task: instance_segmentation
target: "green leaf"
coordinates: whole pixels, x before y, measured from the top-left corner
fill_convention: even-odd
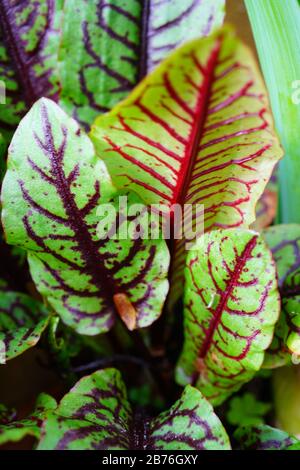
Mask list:
[[[299,137],[300,117],[299,94],[300,60],[300,8],[297,0],[282,1],[274,0],[261,0],[258,5],[257,0],[246,0],[245,2],[250,20],[257,49],[269,94],[277,130],[285,152],[285,157],[279,165],[279,221],[285,223],[300,223],[300,218],[298,206],[294,201],[299,201],[300,197],[299,181],[300,177],[299,162]]]
[[[7,242],[27,250],[31,274],[39,291],[66,323],[82,334],[94,335],[111,329],[118,313],[129,329],[147,326],[159,317],[168,289],[167,275],[169,262],[169,254],[165,241],[161,239],[149,240],[141,238],[133,239],[103,238],[97,228],[101,218],[98,212],[100,204],[109,204],[106,210],[117,217],[119,197],[112,184],[103,162],[96,157],[92,143],[74,120],[70,118],[52,101],[42,98],[32,108],[18,127],[9,149],[8,170],[3,182],[2,193],[3,208],[2,216]],[[128,194],[128,211],[141,201],[135,194]],[[114,229],[115,217],[106,223],[108,234]],[[147,211],[143,205],[144,214],[141,223],[150,224],[152,219],[147,220]],[[121,220],[119,225],[129,229],[130,222]]]
[[[0,364],[4,364],[8,360],[13,359],[35,345],[39,340],[41,335],[47,326],[50,318],[49,311],[39,302],[33,299],[29,296],[25,294],[9,291],[6,285],[2,284],[0,288]]]
[[[65,2],[63,28],[60,52],[60,70],[62,83],[61,104],[69,113],[73,113],[80,122],[86,125],[91,124],[98,114],[110,109],[127,95],[132,88],[157,64],[172,50],[184,41],[208,34],[214,27],[222,25],[225,0],[187,0],[183,2],[179,0],[163,1],[152,0],[141,2],[137,0],[126,2],[119,0],[109,0],[105,2],[97,0],[82,0],[75,5],[72,1]]]
[[[300,440],[299,442],[296,437],[290,435],[284,431],[265,425],[260,425],[253,427],[242,427],[237,429],[234,434],[234,438],[238,441],[241,449],[244,450],[288,450],[297,445],[297,448],[300,444]]]
[[[98,118],[92,128],[91,135],[99,156],[105,161],[114,182],[120,187],[129,187],[140,195],[148,204],[165,204],[164,212],[172,217],[174,213],[174,204],[204,205],[204,226],[206,230],[217,228],[233,228],[247,226],[255,220],[255,207],[276,162],[282,155],[277,138],[274,133],[272,118],[269,112],[265,89],[252,53],[235,36],[229,27],[207,38],[196,40],[180,48],[167,59],[135,89],[132,94],[111,112]],[[173,281],[175,296],[179,296],[182,289],[182,273],[185,262],[185,239],[176,242],[176,257],[173,267],[174,277]],[[203,209],[194,214],[192,228],[198,223],[199,228],[196,235],[202,230]]]
[[[277,167],[276,167],[264,191],[257,204],[256,209],[256,218],[255,222],[251,226],[251,228],[257,231],[261,232],[265,228],[271,225],[275,218],[277,213],[278,203],[278,186]]]
[[[57,65],[61,15],[62,11],[63,0],[51,0],[46,2],[42,0],[24,0],[15,3],[8,0],[2,0],[0,7],[0,80],[4,82],[6,90],[6,104],[0,107],[0,127],[9,137],[25,112],[37,99],[43,96],[58,98],[59,84]]]
[[[173,49],[184,41],[209,34],[212,29],[223,24],[225,0],[185,0],[159,1],[159,7],[156,0],[141,2],[134,0],[127,2],[120,0],[82,0],[75,5],[73,0],[25,0],[13,3],[9,0],[2,0],[0,8],[0,80],[5,82],[7,102],[5,106],[0,106],[0,127],[9,136],[24,114],[36,100],[44,96],[49,97],[59,102],[62,107],[85,125],[91,124],[97,114],[108,109],[125,97],[138,81]]]
[[[184,345],[177,369],[177,380],[180,384],[193,383],[215,405],[220,404],[243,384],[251,379],[262,364],[265,350],[271,342],[280,307],[280,301],[277,287],[275,265],[270,252],[262,239],[254,231],[229,229],[210,232],[201,237],[189,253],[185,273],[186,279],[184,301]]]
[[[125,386],[118,371],[114,369],[108,369],[95,372],[91,375],[80,380],[62,400],[56,410],[48,415],[43,426],[42,437],[38,447],[39,450],[138,450],[160,449],[164,450],[221,449],[230,449],[229,439],[221,423],[213,411],[212,407],[202,396],[199,391],[189,386],[185,389],[181,397],[170,410],[161,414],[156,418],[152,420],[138,412],[134,413],[128,401]]]
[[[256,426],[264,423],[264,416],[271,410],[272,406],[270,403],[266,403],[258,401],[255,396],[251,393],[246,393],[241,396],[237,396],[231,399],[229,403],[229,409],[226,415],[227,420],[231,425],[248,426]]]
[[[41,432],[41,427],[43,420],[48,412],[55,409],[57,405],[55,400],[50,396],[42,392],[39,396],[37,400],[35,409],[33,413],[28,417],[24,419],[7,422],[4,424],[0,424],[0,446],[8,442],[17,442],[21,440],[27,436],[32,436],[39,440]]]
[[[280,290],[282,307],[279,321],[276,327],[273,342],[268,350],[265,358],[264,367],[271,368],[278,367],[291,362],[291,356],[294,355],[294,359],[300,358],[300,225],[294,224],[287,224],[285,225],[278,225],[267,229],[262,233],[265,239],[272,252],[277,267],[279,288]]]

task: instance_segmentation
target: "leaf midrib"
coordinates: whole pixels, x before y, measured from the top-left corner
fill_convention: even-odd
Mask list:
[[[196,159],[198,154],[198,149],[201,139],[207,115],[209,103],[209,99],[211,94],[211,89],[213,82],[215,67],[216,67],[221,46],[221,39],[219,38],[214,46],[206,65],[205,71],[207,72],[199,90],[199,94],[196,105],[193,122],[188,140],[188,144],[186,146],[183,160],[180,171],[180,177],[177,183],[175,192],[173,196],[172,204],[176,203],[183,206],[189,188],[191,177]]]
[[[248,242],[246,246],[241,254],[236,261],[236,265],[231,277],[225,288],[223,297],[221,298],[220,302],[217,307],[208,328],[208,333],[202,346],[199,353],[199,358],[204,359],[206,356],[211,346],[214,334],[220,323],[224,309],[233,290],[237,286],[237,281],[248,260],[250,255],[257,243],[257,236],[253,236]]]
[[[150,10],[151,0],[143,0],[142,3],[141,19],[140,40],[139,55],[140,59],[138,63],[139,64],[137,74],[137,83],[143,79],[147,75],[148,69],[148,56],[149,52],[148,48],[149,42],[148,38],[149,28],[149,16]]]
[[[0,25],[7,38],[3,38],[4,42],[11,53],[11,59],[13,63],[19,82],[22,86],[21,88],[21,92],[27,105],[28,106],[32,105],[38,97],[34,90],[34,85],[31,79],[31,75],[29,72],[29,68],[25,61],[22,58],[22,53],[18,43],[13,33],[12,26],[9,17],[10,17],[9,10],[11,7],[7,4],[7,0],[2,0],[2,5],[0,19]],[[18,41],[21,41],[20,37]]]

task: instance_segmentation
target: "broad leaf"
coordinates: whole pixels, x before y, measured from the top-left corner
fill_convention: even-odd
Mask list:
[[[106,163],[114,182],[121,187],[128,186],[139,194],[148,203],[166,204],[168,214],[174,214],[174,204],[204,204],[204,229],[247,226],[255,220],[255,205],[262,192],[276,162],[282,153],[275,135],[264,86],[252,54],[234,35],[230,29],[226,28],[209,37],[191,42],[174,53],[166,60],[136,88],[132,94],[112,111],[96,120],[91,132],[98,154]],[[180,240],[177,247],[177,259],[174,263],[175,277],[174,282],[178,281],[177,294],[181,293],[184,241]]]
[[[239,442],[240,448],[243,450],[291,450],[297,446],[300,450],[300,441],[298,441],[296,437],[290,435],[284,431],[265,425],[260,425],[253,427],[242,427],[237,429],[234,434],[235,439]]]
[[[43,96],[58,98],[59,84],[57,72],[57,64],[61,14],[63,0],[24,0],[18,1],[2,0],[0,6],[0,79],[4,82],[6,89],[6,106],[0,106],[0,129],[12,132],[28,108],[39,98]]]
[[[0,7],[0,80],[5,81],[7,100],[6,106],[0,106],[0,128],[9,133],[13,131],[22,116],[37,99],[46,96],[56,100],[85,125],[90,124],[99,112],[109,109],[128,94],[129,90],[156,64],[181,42],[200,36],[209,34],[213,28],[222,24],[225,0],[188,0],[184,2],[179,0],[163,1],[153,0],[142,2],[135,0],[124,2],[120,0],[81,0],[74,4],[74,0],[23,0],[16,2],[9,0],[2,0]]]
[[[211,231],[198,240],[193,250],[189,252],[185,273],[186,277],[184,301],[184,329],[185,337],[183,350],[177,369],[177,379],[180,384],[192,383],[215,405],[219,404],[253,377],[262,364],[265,350],[271,342],[280,307],[279,294],[277,288],[275,264],[265,243],[255,232],[244,230],[229,230]]]
[[[0,287],[0,364],[4,364],[8,360],[12,359],[35,345],[39,340],[41,335],[47,326],[50,318],[49,311],[39,302],[25,294],[13,292],[9,290],[7,285],[1,282]]]
[[[99,113],[110,109],[128,94],[131,89],[158,63],[172,50],[182,42],[200,36],[206,35],[216,26],[221,25],[224,15],[224,0],[187,0],[183,2],[179,0],[151,0],[143,1],[133,0],[126,2],[119,0],[83,0],[77,2],[74,14],[74,1],[66,0],[64,10],[64,22],[60,54],[62,87],[61,104],[69,113],[73,113],[82,124],[90,124]]]
[[[37,400],[35,409],[33,413],[28,417],[24,419],[20,420],[9,421],[4,423],[0,423],[0,446],[8,442],[17,442],[21,440],[27,436],[32,436],[37,439],[41,438],[40,437],[41,431],[41,427],[43,420],[48,412],[55,409],[57,405],[55,400],[50,396],[44,393],[39,395]]]
[[[118,209],[118,196],[104,165],[95,155],[93,146],[89,139],[79,128],[78,124],[70,118],[52,101],[41,98],[23,120],[16,132],[9,149],[8,170],[4,179],[2,191],[3,210],[2,214],[7,242],[27,249],[31,273],[38,289],[64,321],[80,333],[93,335],[108,330],[113,324],[118,313],[130,329],[147,326],[159,316],[168,290],[167,274],[169,262],[169,256],[165,241],[161,239],[149,240],[138,238],[117,239],[103,238],[98,233],[98,224],[102,218],[97,213],[100,204],[107,202],[110,213]],[[140,202],[136,195],[128,195],[128,207]],[[112,232],[117,221],[112,217],[107,224],[108,234]]]
[[[278,278],[282,306],[280,318],[275,330],[275,335],[272,343],[267,352],[264,364],[265,367],[278,367],[291,362],[291,356],[300,357],[300,225],[294,224],[288,225],[280,225],[268,228],[262,233],[265,239],[272,252],[276,263],[278,274]]]
[[[147,450],[152,449],[173,450],[231,449],[228,437],[221,423],[213,411],[211,406],[196,389],[189,387],[185,389],[181,397],[170,410],[161,414],[156,418],[152,420],[140,413],[134,413],[128,401],[125,386],[118,371],[114,369],[106,369],[95,373],[80,380],[70,392],[64,397],[55,411],[49,414],[43,426],[42,438],[38,447],[41,450],[129,450]]]

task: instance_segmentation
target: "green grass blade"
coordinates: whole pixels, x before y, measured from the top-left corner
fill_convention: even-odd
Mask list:
[[[280,200],[279,209],[279,221],[287,223],[300,222],[300,213],[298,203],[300,199],[300,160],[299,139],[300,117],[300,8],[298,0],[281,1],[275,0],[245,0],[262,68],[270,97],[276,125],[285,153],[285,158],[280,162],[279,169]]]

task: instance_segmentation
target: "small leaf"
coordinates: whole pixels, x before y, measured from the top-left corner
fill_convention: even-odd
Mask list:
[[[288,224],[284,225],[279,225],[268,228],[262,233],[265,239],[272,252],[277,267],[278,275],[278,280],[281,297],[282,309],[279,321],[276,327],[273,342],[268,350],[265,358],[264,367],[270,368],[279,367],[285,364],[291,363],[291,356],[293,355],[300,360],[300,225],[294,224]]]
[[[264,423],[264,416],[269,412],[272,407],[271,404],[258,401],[255,396],[251,393],[246,393],[241,396],[237,396],[231,399],[229,403],[229,409],[226,416],[229,423],[233,425],[246,426],[254,426],[259,425]]]
[[[160,449],[164,450],[213,449],[230,449],[229,439],[221,423],[213,411],[212,407],[202,396],[200,392],[190,386],[185,389],[181,397],[170,410],[161,414],[156,418],[152,420],[140,413],[134,413],[128,401],[125,386],[118,371],[114,369],[106,369],[94,373],[80,380],[62,400],[57,408],[53,413],[49,413],[43,425],[42,438],[38,446],[39,450],[135,450]]]
[[[238,441],[242,450],[287,450],[295,445],[299,446],[300,444],[296,437],[290,435],[284,431],[265,425],[260,425],[253,427],[242,427],[237,429],[234,434],[234,438]]]
[[[39,340],[41,335],[47,326],[50,318],[49,311],[39,302],[33,299],[29,296],[25,294],[9,291],[7,287],[2,284],[0,292],[0,364],[4,364],[8,360],[12,359],[35,345]]]
[[[129,187],[140,195],[148,204],[165,204],[164,213],[172,218],[174,214],[174,204],[184,205],[205,206],[192,214],[191,231],[202,232],[202,220],[205,229],[246,227],[254,221],[256,204],[272,172],[274,166],[282,154],[274,129],[264,86],[252,53],[235,36],[230,28],[225,28],[207,38],[195,40],[183,46],[170,56],[134,90],[132,94],[109,113],[98,118],[92,127],[91,136],[95,144],[99,157],[105,161],[113,180],[118,187]],[[185,256],[185,239],[177,240],[173,265],[173,287],[174,297],[178,298],[182,291]]]
[[[168,289],[168,277],[169,255],[165,240],[128,237],[124,239],[102,238],[97,231],[101,218],[98,214],[99,206],[105,203],[108,212],[117,216],[108,221],[107,232],[111,232],[119,219],[119,229],[130,227],[130,222],[119,217],[119,196],[112,184],[104,164],[96,157],[92,143],[74,120],[70,118],[52,101],[42,98],[32,108],[18,127],[9,149],[8,168],[2,187],[3,212],[2,216],[7,242],[27,250],[31,274],[38,289],[65,323],[76,329],[78,333],[93,335],[110,329],[121,310],[115,296],[122,293],[135,311],[134,325],[130,323],[130,327],[145,327],[157,319],[160,314]],[[128,211],[142,202],[134,193],[122,195],[127,197]],[[142,205],[143,213],[140,224],[147,229],[151,223],[146,207]]]
[[[0,446],[8,442],[17,442],[21,440],[25,437],[29,435],[39,439],[41,432],[41,427],[43,420],[48,412],[55,409],[57,405],[55,400],[50,396],[44,393],[39,395],[37,400],[35,409],[33,413],[28,417],[24,419],[12,421],[4,424],[0,424]]]
[[[243,384],[251,379],[262,364],[265,350],[271,342],[275,324],[279,316],[280,301],[277,287],[275,265],[264,241],[254,232],[246,230],[229,230],[211,231],[199,239],[189,254],[185,273],[186,277],[184,301],[184,331],[185,337],[183,350],[177,369],[177,379],[180,384],[193,383],[215,405],[220,404]]]
[[[132,88],[157,64],[172,50],[185,41],[209,34],[214,27],[222,25],[225,0],[173,0],[125,1],[80,0],[75,7],[72,1],[65,1],[63,29],[60,51],[60,72],[62,83],[62,90],[60,103],[69,113],[74,115],[84,125],[91,124],[98,114],[110,109],[127,95]]]

